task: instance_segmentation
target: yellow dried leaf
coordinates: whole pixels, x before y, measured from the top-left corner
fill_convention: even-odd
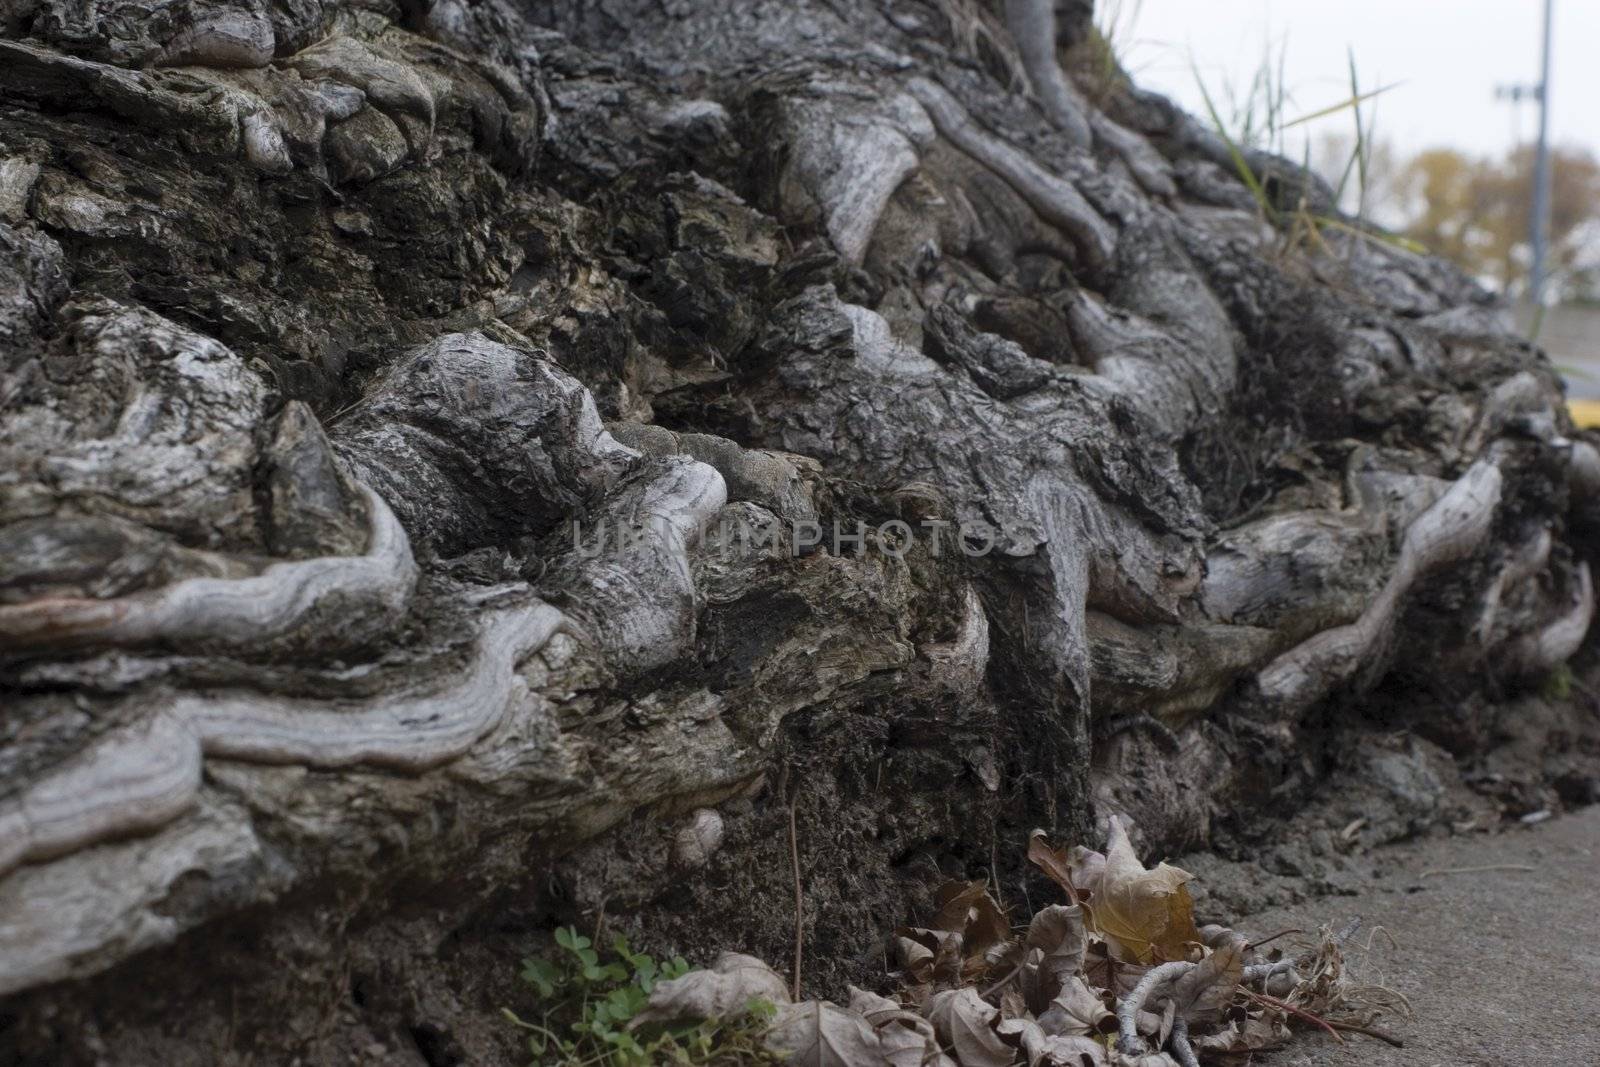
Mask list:
[[[1179,960],[1185,957],[1187,943],[1201,940],[1193,916],[1193,905],[1185,884],[1193,877],[1187,872],[1164,863],[1149,871],[1139,862],[1120,820],[1113,816],[1103,868],[1085,901],[1090,929],[1105,939],[1119,958],[1129,962],[1148,963],[1158,960]]]

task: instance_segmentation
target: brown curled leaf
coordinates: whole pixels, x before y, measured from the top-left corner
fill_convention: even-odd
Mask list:
[[[927,1013],[941,1041],[954,1055],[961,1067],[1011,1067],[1015,1058],[1014,1051],[997,1033],[1000,1011],[984,1001],[973,988],[963,988],[936,993],[928,1002]]]
[[[1075,905],[1080,902],[1080,895],[1072,880],[1071,863],[1065,851],[1051,848],[1043,830],[1035,830],[1030,836],[1027,859],[1059,885],[1067,894],[1070,901]]]

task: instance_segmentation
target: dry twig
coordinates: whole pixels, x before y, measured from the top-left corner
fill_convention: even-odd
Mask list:
[[[1433,869],[1422,872],[1419,877],[1424,878],[1447,875],[1484,873],[1493,872],[1532,872],[1537,869],[1533,866],[1522,864],[1496,864],[1490,865],[1457,868]]]

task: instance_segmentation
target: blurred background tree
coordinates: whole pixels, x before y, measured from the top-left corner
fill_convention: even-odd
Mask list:
[[[1407,156],[1386,139],[1367,145],[1365,186],[1346,183],[1343,207],[1452,260],[1488,286],[1520,298],[1527,282],[1534,157],[1532,145],[1522,145],[1497,158],[1472,154],[1454,147],[1431,147]],[[1557,303],[1600,304],[1600,160],[1584,148],[1557,145],[1551,149],[1552,187],[1547,293]],[[1325,131],[1309,151],[1312,168],[1336,188],[1354,149],[1354,136],[1343,131]]]
[[[1520,146],[1501,159],[1474,157],[1452,148],[1432,148],[1420,152],[1399,166],[1390,189],[1398,231],[1449,258],[1474,275],[1508,293],[1515,293],[1525,280],[1529,260],[1528,241],[1534,154],[1531,146]],[[1562,302],[1600,302],[1600,164],[1588,150],[1558,145],[1551,150],[1552,178],[1549,263],[1550,293]]]
[[[1600,110],[1583,104],[1600,90],[1600,66],[1592,62],[1593,41],[1600,40],[1600,3],[1555,0],[1553,24],[1541,3],[1507,4],[1502,0],[1454,0],[1448,20],[1430,0],[1345,0],[1338,4],[1289,4],[1274,0],[1098,0],[1095,25],[1120,64],[1136,73],[1141,84],[1171,96],[1215,125],[1236,144],[1303,162],[1338,192],[1340,208],[1353,220],[1450,259],[1506,300],[1514,322],[1545,351],[1567,382],[1573,414],[1584,425],[1600,427],[1600,133]],[[1554,105],[1548,118],[1551,193],[1542,300],[1531,300],[1534,147],[1524,108],[1537,119],[1545,80],[1553,80]]]

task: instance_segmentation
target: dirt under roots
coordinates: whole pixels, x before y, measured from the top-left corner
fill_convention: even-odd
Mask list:
[[[673,839],[686,820],[645,811],[576,851],[551,861],[471,914],[452,909],[463,888],[447,880],[388,888],[381,910],[318,886],[307,897],[338,902],[240,916],[88,982],[39,990],[15,1001],[0,1025],[0,1053],[17,1065],[95,1064],[230,1067],[251,1064],[492,1065],[524,1062],[522,1038],[499,1014],[502,1007],[529,1011],[536,995],[517,978],[520,959],[546,950],[557,925],[624,935],[644,950],[706,962],[725,949],[748,952],[791,974],[795,944],[795,872],[789,833],[791,805],[803,903],[802,984],[808,995],[841,997],[846,984],[886,988],[888,933],[933,911],[935,888],[950,878],[987,881],[1016,923],[1060,895],[1024,858],[1031,814],[1048,809],[1049,777],[1007,772],[1032,765],[1032,746],[1025,736],[997,741],[993,721],[963,722],[960,710],[897,712],[887,694],[883,704],[795,720],[769,773],[721,809],[725,839],[705,864],[689,870],[673,860]],[[1489,745],[1449,750],[1423,737],[1453,718],[1395,682],[1330,716],[1315,773],[1298,774],[1281,807],[1215,813],[1210,851],[1184,853],[1181,842],[1145,842],[1148,863],[1165,857],[1194,872],[1198,921],[1228,921],[1276,906],[1319,912],[1319,899],[1354,894],[1369,883],[1387,845],[1421,836],[1492,833],[1520,818],[1600,800],[1600,663],[1589,653],[1544,689],[1453,711],[1482,721]],[[1044,827],[1065,840],[1068,827]]]

